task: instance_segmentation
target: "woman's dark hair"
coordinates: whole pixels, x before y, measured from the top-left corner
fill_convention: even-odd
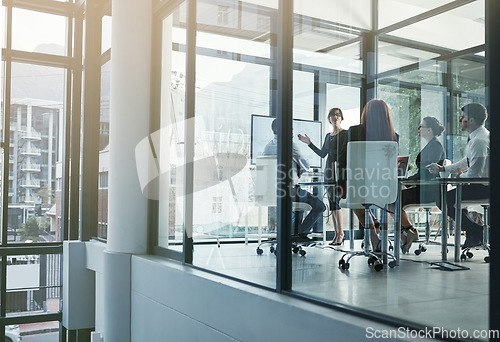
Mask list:
[[[335,108],[331,108],[328,114],[328,119],[333,116],[334,116],[335,111],[339,111],[341,119],[344,120],[343,113],[341,109],[337,107],[333,107]]]
[[[377,99],[372,99],[364,107],[361,118],[361,126],[365,129],[367,141],[397,141],[397,137],[394,130],[389,108],[384,101]]]
[[[433,133],[436,137],[441,135],[444,132],[445,128],[444,126],[437,118],[433,117],[424,117],[422,120],[428,128],[431,128]]]

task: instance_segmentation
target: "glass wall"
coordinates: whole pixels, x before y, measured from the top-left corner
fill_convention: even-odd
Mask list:
[[[336,246],[328,244],[334,239],[334,221],[323,181],[326,161],[297,137],[306,134],[319,149],[334,128],[326,116],[332,107],[342,108],[343,119],[339,126],[344,130],[359,124],[364,103],[374,97],[384,100],[389,106],[395,131],[399,136],[399,155],[410,155],[410,174],[417,172],[415,159],[426,143],[417,133],[423,117],[436,117],[447,129],[439,139],[452,163],[463,157],[466,138],[458,123],[461,105],[472,102],[485,103],[484,1],[444,1],[412,3],[407,1],[327,1],[320,4],[297,0],[293,4],[293,14],[281,20],[288,8],[256,1],[220,2],[200,0],[189,9],[184,2],[161,16],[162,65],[160,120],[162,148],[170,163],[168,176],[161,187],[164,196],[158,202],[157,246],[162,250],[184,253],[194,266],[267,287],[284,289],[325,302],[332,306],[342,305],[409,326],[431,326],[437,322],[450,329],[456,328],[454,319],[443,319],[443,311],[453,307],[462,290],[448,287],[454,280],[427,267],[431,262],[441,260],[440,247],[434,246],[422,255],[403,255],[397,268],[384,265],[380,273],[368,266],[365,258],[353,259],[355,267],[345,272],[338,267],[343,254],[360,249],[359,222],[348,208],[339,209],[345,239],[354,238]],[[294,145],[308,160],[310,167],[296,182],[325,208],[311,229],[307,245],[286,245],[286,240],[274,241],[279,232],[293,232],[293,227],[278,226],[277,208],[274,158],[278,150],[279,134],[275,136],[271,126],[282,104],[289,100],[293,112],[283,114],[284,120],[293,120],[291,136]],[[486,304],[476,312],[478,318],[460,325],[487,327],[487,280],[489,267],[478,257],[473,271],[484,276],[478,285],[478,299]],[[278,69],[291,52],[292,68],[284,71],[292,80],[291,93],[280,93]],[[423,235],[425,225],[425,212],[409,212],[409,217]],[[439,226],[442,219],[438,211],[431,214],[432,234],[440,242]],[[393,245],[394,221],[390,214],[387,223],[391,252],[400,247]],[[185,113],[188,107],[190,87],[194,87],[194,113]],[[281,244],[289,250],[291,258],[284,261],[279,259]],[[291,281],[287,283],[286,272],[277,274],[280,265],[291,270]],[[290,51],[281,43],[289,33],[293,43]],[[293,21],[291,32],[277,26],[287,20]],[[192,57],[188,52],[190,42],[197,45]],[[195,72],[192,85],[184,76]],[[196,31],[195,38],[190,39],[190,26]],[[274,149],[269,162],[268,145]],[[307,217],[308,210],[294,217]],[[374,210],[375,216],[382,216],[381,210]],[[431,313],[422,316],[422,307]],[[193,246],[185,243],[192,236]],[[301,212],[292,206],[289,212]]]

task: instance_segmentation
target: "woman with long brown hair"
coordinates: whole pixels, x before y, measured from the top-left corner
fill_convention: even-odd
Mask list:
[[[355,141],[398,141],[398,136],[394,130],[392,119],[388,105],[382,100],[376,99],[372,99],[364,107],[361,118],[361,124],[349,128],[348,135],[348,142]],[[380,251],[380,242],[375,225],[376,219],[370,211],[369,223],[370,237],[373,251]],[[359,221],[364,224],[365,220],[365,209],[352,209]]]

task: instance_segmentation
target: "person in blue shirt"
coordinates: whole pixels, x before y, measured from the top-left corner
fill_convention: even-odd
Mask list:
[[[323,202],[315,196],[302,188],[298,184],[298,180],[302,174],[304,172],[308,170],[310,166],[308,161],[301,155],[297,146],[293,143],[292,154],[293,170],[292,175],[293,181],[292,194],[291,194],[295,201],[302,202],[309,204],[312,208],[304,219],[302,211],[294,212],[292,221],[297,235],[294,240],[296,242],[312,242],[312,239],[306,236],[311,232],[314,225],[322,216],[322,214],[326,208]],[[278,131],[278,124],[277,119],[274,119],[272,123],[271,128],[274,134],[274,138],[266,145],[262,154],[268,156],[273,155],[277,155]]]

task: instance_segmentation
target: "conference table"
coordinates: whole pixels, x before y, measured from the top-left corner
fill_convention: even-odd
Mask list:
[[[461,249],[461,231],[462,189],[463,185],[472,184],[478,184],[489,185],[489,178],[438,178],[434,180],[425,181],[419,180],[399,179],[398,186],[398,199],[402,197],[403,187],[430,185],[439,186],[441,195],[442,228],[441,229],[441,252],[443,261],[447,261],[448,257],[448,231],[447,208],[447,198],[446,194],[449,186],[455,186],[456,192],[455,203],[459,203],[455,207],[455,233],[453,247],[454,245],[454,261],[460,261]],[[336,182],[312,181],[310,182],[300,182],[299,185],[305,187],[315,187],[319,189],[318,193],[322,195],[324,187],[336,186]],[[401,218],[399,213],[401,212],[401,203],[399,199],[396,203],[396,210],[394,218],[395,222],[395,227],[401,227]],[[401,232],[399,228],[394,230],[394,246],[400,246]],[[353,226],[352,222],[353,216],[351,210],[350,239],[350,248],[354,249]],[[394,254],[397,264],[399,264],[400,252],[400,248],[394,248]],[[385,250],[385,245],[381,248]]]

